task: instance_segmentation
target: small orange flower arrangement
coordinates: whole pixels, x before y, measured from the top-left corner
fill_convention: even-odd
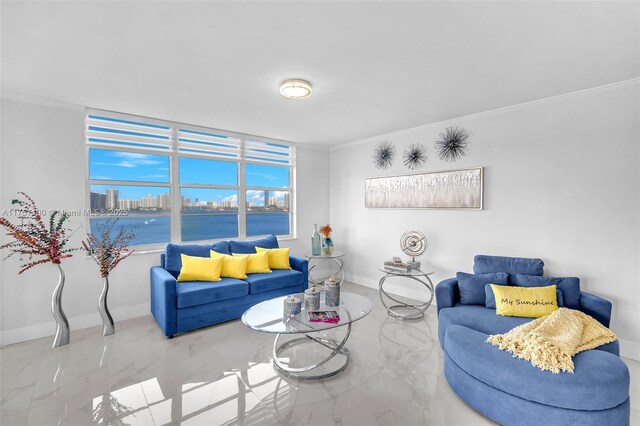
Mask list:
[[[330,234],[331,234],[332,230],[331,226],[328,224],[323,226],[322,226],[319,231],[324,237],[325,238],[329,238]]]

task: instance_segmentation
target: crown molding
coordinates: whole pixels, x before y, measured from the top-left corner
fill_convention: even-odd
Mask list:
[[[10,92],[6,92],[4,91],[0,93],[0,97],[3,99],[20,102],[34,104],[42,106],[59,108],[64,109],[75,111],[84,111],[85,107],[81,105],[48,99],[42,98],[35,96],[21,94]]]

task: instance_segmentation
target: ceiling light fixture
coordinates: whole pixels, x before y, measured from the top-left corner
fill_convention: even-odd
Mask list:
[[[309,97],[312,93],[312,89],[311,84],[307,81],[299,79],[290,79],[283,82],[280,87],[280,93],[285,97],[289,99],[303,99]]]

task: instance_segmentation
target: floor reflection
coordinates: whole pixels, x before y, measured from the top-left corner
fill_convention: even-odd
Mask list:
[[[145,381],[142,385],[146,393],[155,396],[154,402],[150,402],[149,406],[156,424],[217,424],[222,425],[255,423],[266,414],[272,415],[261,403],[260,399],[246,386],[239,376],[232,371],[227,371],[216,381],[183,383],[171,397],[165,398],[157,378]]]
[[[435,308],[430,308],[422,320],[402,321],[389,318],[378,300],[377,290],[361,287],[348,283],[349,290],[369,298],[375,304],[372,313],[356,323],[346,346],[350,352],[349,364],[343,372],[329,379],[310,381],[292,379],[278,375],[272,363],[273,336],[251,330],[238,321],[232,321],[166,339],[150,316],[118,323],[116,334],[104,338],[99,327],[76,331],[71,345],[51,350],[49,338],[12,345],[1,349],[0,385],[1,389],[0,424],[4,425],[219,425],[386,424],[459,424],[490,425],[489,421],[461,402],[447,384],[442,371],[442,353],[438,345]],[[284,354],[297,362],[311,363],[326,355],[321,346],[317,351],[299,346]],[[328,337],[338,341],[344,330],[326,331]],[[630,364],[632,379],[638,375],[638,363]]]
[[[385,354],[393,358],[410,358],[413,363],[427,360],[432,354],[436,346],[436,339],[430,322],[424,319],[418,320],[401,320],[389,317],[384,319],[379,328],[378,337],[380,347]]]

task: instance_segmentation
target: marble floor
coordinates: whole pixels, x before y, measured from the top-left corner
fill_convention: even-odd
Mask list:
[[[370,298],[374,307],[372,313],[355,324],[347,345],[351,353],[350,362],[345,371],[333,378],[312,382],[283,378],[274,371],[271,362],[273,336],[250,330],[237,320],[188,333],[167,341],[151,316],[116,323],[116,335],[103,338],[99,327],[72,332],[72,344],[54,350],[49,347],[51,337],[7,346],[0,351],[1,425],[163,425],[170,424],[201,425],[335,425],[488,425],[493,423],[464,404],[450,389],[443,375],[443,357],[437,341],[437,320],[433,306],[423,320],[406,322],[390,319],[379,301],[377,290],[346,283],[344,288]],[[638,362],[626,360],[632,373],[632,424],[640,424],[638,410],[640,367]]]

